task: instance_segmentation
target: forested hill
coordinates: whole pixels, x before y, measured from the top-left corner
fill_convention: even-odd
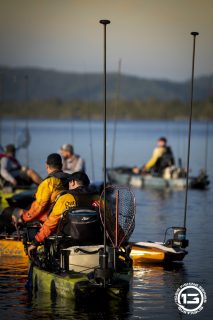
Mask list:
[[[103,96],[103,91],[102,86],[103,82],[103,78],[102,74],[86,73],[88,74],[74,73],[69,73],[33,68],[12,68],[0,67],[0,89],[1,101],[35,101],[58,99],[62,101],[100,101]],[[162,80],[146,79],[128,75],[121,75],[120,88],[120,96],[122,100],[131,101],[146,101],[150,99],[154,99],[162,101],[178,100],[184,102],[189,99],[190,89],[190,81],[178,82]],[[194,96],[195,100],[201,101],[207,99],[212,94],[213,88],[213,75],[211,76],[200,77],[195,79]],[[109,73],[107,76],[107,93],[109,99],[114,99],[116,95],[116,89],[118,85],[118,77],[116,73]]]

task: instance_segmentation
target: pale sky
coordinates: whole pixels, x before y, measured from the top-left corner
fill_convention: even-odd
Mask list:
[[[193,38],[190,34],[191,31],[197,31],[201,34],[197,37],[196,51],[195,76],[213,74],[213,0],[0,0],[0,65],[13,66],[27,66],[66,71],[85,72],[102,72],[103,52],[103,26],[99,24],[99,19],[108,19],[112,22],[107,28],[107,71],[117,71],[119,58],[122,58],[122,73],[149,78],[161,78],[175,80],[184,80],[190,78],[191,69],[192,49]]]

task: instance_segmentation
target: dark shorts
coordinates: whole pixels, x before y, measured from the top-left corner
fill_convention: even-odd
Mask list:
[[[26,172],[21,170],[17,170],[14,175],[12,172],[12,174],[16,180],[17,181],[17,185],[22,186],[26,186],[31,185],[33,181],[32,180],[27,174]]]

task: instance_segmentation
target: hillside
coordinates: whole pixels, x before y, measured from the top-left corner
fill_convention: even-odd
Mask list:
[[[103,78],[101,74],[91,74],[69,73],[33,68],[12,68],[0,67],[0,87],[1,102],[9,101],[46,100],[58,99],[64,102],[71,101],[100,101],[102,98],[102,84]],[[163,80],[146,79],[128,75],[122,75],[120,84],[121,90],[120,95],[122,100],[132,101],[135,100],[145,101],[151,99],[162,101],[178,100],[185,103],[189,98],[190,86],[190,81],[178,82]],[[194,96],[195,100],[201,101],[206,99],[213,93],[213,76],[208,76],[195,79]],[[107,75],[107,89],[108,99],[112,99],[116,96],[117,78],[117,74],[111,73]]]

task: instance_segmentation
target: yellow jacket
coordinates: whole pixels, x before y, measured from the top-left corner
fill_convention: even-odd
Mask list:
[[[47,217],[48,213],[58,194],[64,190],[66,190],[65,189],[60,179],[52,176],[45,179],[44,179],[38,187],[37,191],[35,195],[35,200],[32,204],[29,210],[26,211],[22,216],[22,218],[24,222],[28,222],[37,219],[35,220],[45,221]]]
[[[156,163],[158,159],[162,157],[162,155],[166,152],[166,148],[164,147],[156,147],[153,152],[151,159],[144,165],[144,169],[147,170],[151,169]]]
[[[36,240],[41,243],[50,235],[56,230],[60,219],[63,215],[63,212],[67,209],[71,207],[87,208],[96,207],[99,205],[99,196],[94,194],[87,193],[83,193],[79,192],[79,193],[72,194],[68,193],[65,194],[60,196],[56,202],[50,214],[35,237]]]

